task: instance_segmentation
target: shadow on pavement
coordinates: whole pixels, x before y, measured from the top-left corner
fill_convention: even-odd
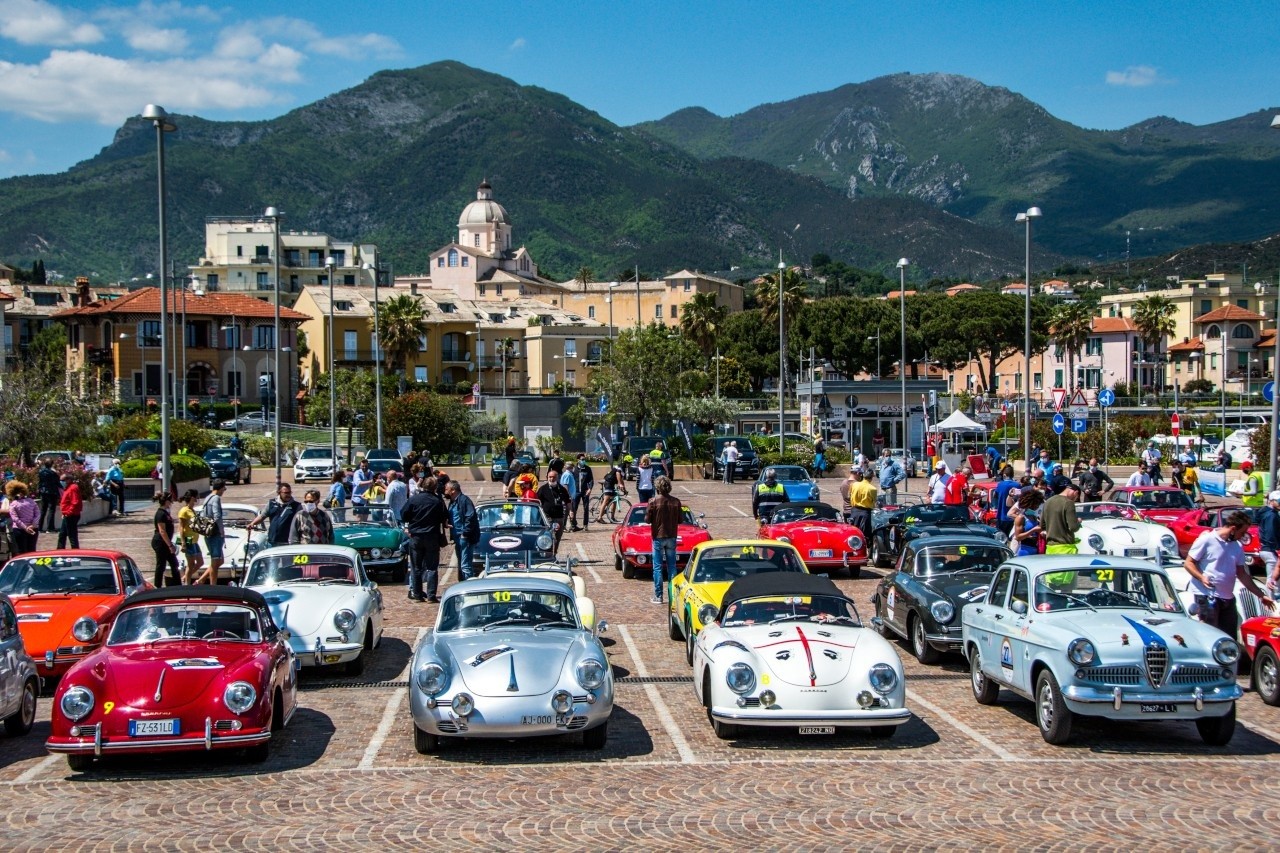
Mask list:
[[[588,750],[581,745],[581,734],[572,734],[516,739],[479,739],[441,738],[440,750],[433,758],[452,763],[490,765],[548,765],[560,762],[599,762],[652,754],[655,746],[641,719],[616,703],[609,721],[609,740],[602,750]]]
[[[746,751],[771,752],[793,752],[796,748],[808,750],[895,752],[917,749],[933,745],[941,741],[938,733],[921,718],[913,714],[910,720],[897,727],[895,732],[889,737],[869,734],[865,728],[838,728],[834,735],[799,735],[796,729],[770,727],[746,728],[727,742],[734,749]]]

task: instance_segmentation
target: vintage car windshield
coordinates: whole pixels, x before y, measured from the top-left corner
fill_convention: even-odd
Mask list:
[[[1167,576],[1155,569],[1113,568],[1100,566],[1041,574],[1036,579],[1034,589],[1034,606],[1039,613],[1073,609],[1130,608],[1135,607],[1170,612],[1182,612],[1182,606]]]
[[[437,631],[448,631],[511,626],[579,628],[579,623],[575,607],[569,595],[556,592],[520,590],[489,590],[481,592],[465,593],[450,596],[444,601]]]
[[[913,573],[917,576],[930,576],[964,571],[983,572],[992,572],[1009,557],[1009,551],[998,545],[960,545],[928,546],[916,552]]]
[[[792,572],[805,572],[804,568],[795,551],[784,547],[759,544],[734,546],[717,546],[704,549],[697,560],[693,579],[694,583],[730,582],[746,576],[763,572],[787,571]]]
[[[210,639],[260,643],[262,636],[262,628],[256,611],[247,606],[222,603],[184,602],[177,604],[158,604],[125,608],[117,617],[108,636],[107,645],[112,646],[154,642],[165,639]]]
[[[327,448],[305,448],[298,458],[301,460],[328,460],[330,457],[330,450]]]
[[[1131,504],[1141,509],[1194,509],[1194,504],[1190,496],[1180,489],[1170,490],[1136,490],[1129,492]]]
[[[970,520],[969,508],[965,505],[939,505],[920,504],[912,506],[905,511],[902,519],[903,523],[910,524],[922,523],[926,524],[954,520]]]
[[[505,527],[542,527],[546,526],[539,504],[528,502],[512,502],[503,504],[486,505],[478,508],[479,523],[482,529],[493,529]]]
[[[1081,504],[1077,506],[1077,516],[1079,520],[1098,519],[1129,520],[1141,521],[1145,520],[1140,511],[1130,505],[1108,502]]]
[[[757,625],[788,621],[839,622],[855,626],[862,625],[852,601],[842,597],[823,595],[809,596],[763,596],[739,600],[729,604],[720,620],[722,627]]]
[[[320,553],[316,554],[285,554],[277,555],[267,552],[253,559],[245,582],[246,586],[260,586],[291,583],[337,582],[342,583],[356,583],[356,573],[353,561],[343,554]]]
[[[646,506],[643,504],[632,508],[626,522],[626,526],[637,526],[647,524],[645,520]],[[691,510],[687,507],[681,506],[681,519],[680,523],[690,525],[696,524],[696,520]]]
[[[359,515],[347,515],[346,508],[330,510],[335,526],[346,528],[362,527],[371,528],[399,527],[391,510],[384,504],[371,503],[361,506]]]
[[[775,509],[772,519],[774,524],[802,521],[843,521],[835,509],[829,505],[813,506],[791,506],[784,504]]]
[[[779,466],[771,468],[775,473],[777,481],[787,481],[791,482],[800,481],[806,481],[811,478],[803,468],[792,466],[783,467]]]
[[[539,556],[536,551],[510,551],[485,554],[485,570],[486,576],[498,573],[561,572],[568,576],[572,574],[569,565]]]
[[[242,529],[247,528],[248,524],[256,517],[257,513],[253,510],[228,507],[224,505],[223,514],[223,524],[225,529]]]
[[[0,572],[0,591],[12,596],[48,593],[86,593],[98,595],[120,594],[117,575],[111,560],[100,557],[59,556],[31,558],[18,557],[9,561]]]

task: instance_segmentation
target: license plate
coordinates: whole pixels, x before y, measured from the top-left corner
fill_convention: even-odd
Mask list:
[[[1140,713],[1173,713],[1178,711],[1178,705],[1171,703],[1145,704],[1140,704]]]
[[[800,735],[830,735],[835,733],[835,726],[801,726],[798,731]]]
[[[522,725],[552,725],[554,722],[554,715],[532,715],[530,716],[522,716],[521,721]]]
[[[1129,557],[1143,558],[1147,556],[1146,550],[1141,548],[1126,548],[1124,551],[1124,556]]]
[[[809,552],[809,557],[814,558],[828,558],[832,557],[833,551],[830,549],[811,549]]]
[[[180,720],[176,718],[169,719],[147,720],[129,720],[129,736],[135,736],[180,735]]]

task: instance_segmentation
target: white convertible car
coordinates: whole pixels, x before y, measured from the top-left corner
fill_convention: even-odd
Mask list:
[[[269,547],[266,531],[262,530],[249,530],[248,525],[260,512],[256,506],[248,504],[223,502],[224,534],[224,562],[219,571],[219,581],[238,580],[243,574],[251,559],[259,552]],[[205,537],[199,536],[198,541],[205,568],[211,564]],[[194,509],[198,515],[203,511],[203,502]],[[187,559],[180,554],[184,573]],[[175,519],[178,513],[174,510]]]
[[[266,600],[276,623],[290,632],[289,643],[303,667],[344,666],[347,674],[357,675],[363,672],[368,657],[380,643],[383,631],[383,597],[377,585],[366,574],[358,552],[350,547],[329,545],[278,546],[257,555],[250,563],[245,585],[261,593]]]
[[[579,561],[575,558],[568,558],[561,561],[539,558],[535,551],[524,554],[513,554],[489,555],[480,577],[487,579],[516,576],[540,578],[563,583],[573,591],[576,608],[583,627],[596,633],[604,633],[607,629],[607,623],[601,621],[597,627],[596,610],[593,600],[585,595],[585,580],[574,572]]]
[[[1092,502],[1077,505],[1076,512],[1082,526],[1077,535],[1079,553],[1147,559],[1158,565],[1170,560],[1179,560],[1178,541],[1166,525],[1147,520],[1139,510],[1130,505],[1114,502]]]
[[[741,726],[798,728],[800,734],[834,734],[838,728],[863,727],[875,736],[888,737],[911,716],[905,705],[905,683],[900,659],[889,642],[861,624],[854,605],[827,577],[797,573],[767,573],[748,576],[729,585],[717,618],[698,632],[694,652],[694,688],[719,739],[735,738]]]

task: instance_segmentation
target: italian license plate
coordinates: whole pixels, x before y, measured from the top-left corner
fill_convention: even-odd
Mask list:
[[[1178,705],[1173,703],[1144,703],[1140,705],[1140,713],[1172,713],[1178,711]]]
[[[1139,548],[1126,548],[1123,555],[1127,557],[1144,558],[1147,556],[1145,549]]]
[[[129,720],[129,735],[132,737],[145,736],[176,735],[180,734],[180,720],[176,718],[169,719],[143,720]]]
[[[831,558],[833,553],[831,549],[811,549],[809,552],[809,557],[814,558]]]
[[[552,725],[555,720],[554,715],[528,715],[521,718],[522,725]]]
[[[799,735],[830,735],[835,733],[835,726],[799,726]]]

